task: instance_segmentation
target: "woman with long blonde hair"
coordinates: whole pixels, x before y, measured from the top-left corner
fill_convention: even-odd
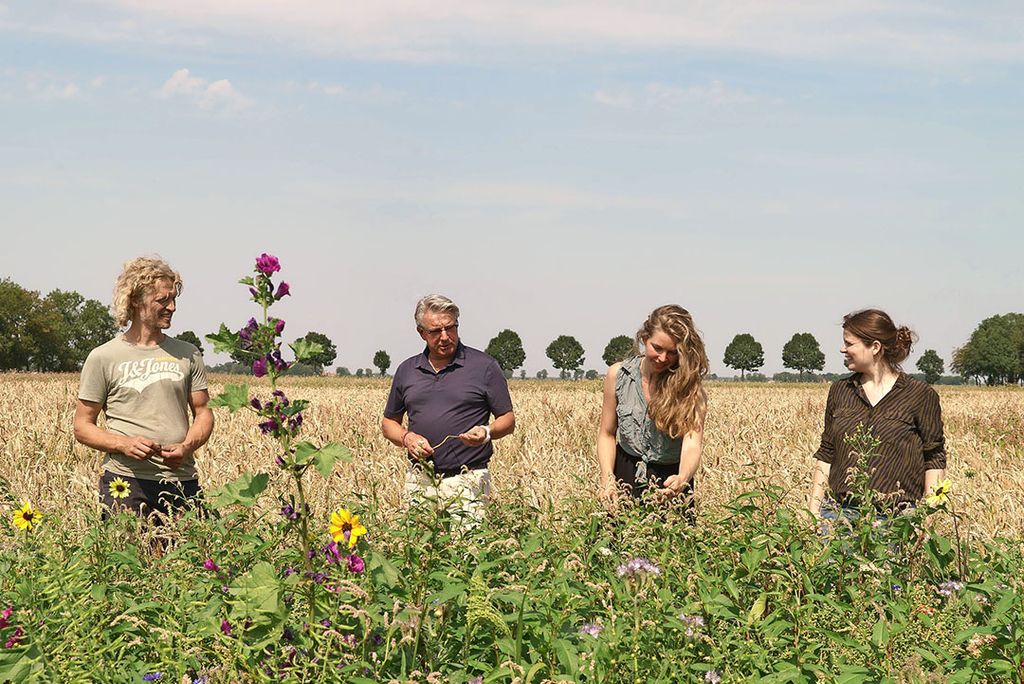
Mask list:
[[[709,365],[703,341],[688,311],[677,305],[665,305],[655,309],[639,329],[636,340],[643,353],[609,367],[604,386],[603,403],[597,445],[602,498],[613,498],[620,490],[635,498],[651,488],[666,497],[692,496],[692,481],[701,458],[704,423],[707,411],[707,397],[702,383],[708,373]]]

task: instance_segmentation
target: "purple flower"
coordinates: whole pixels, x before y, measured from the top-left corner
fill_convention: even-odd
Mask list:
[[[288,420],[288,424],[289,428],[293,431],[297,430],[302,424],[303,418],[301,413],[298,413],[292,418]]]
[[[483,684],[483,676],[479,675],[471,678],[467,680],[467,684]]]
[[[262,410],[263,406],[257,396],[253,396],[250,402],[250,404],[254,409],[258,411]]]
[[[281,406],[288,406],[290,402],[283,391],[279,389],[272,391],[273,396],[274,396],[281,400]]]
[[[252,366],[252,372],[255,377],[264,377],[267,373],[267,358],[262,356],[253,361]]]
[[[230,623],[227,619],[223,619],[220,626],[220,629],[223,634],[227,636],[232,636],[232,628]]]
[[[275,349],[268,357],[268,360],[272,361],[276,370],[280,372],[282,370],[287,369],[288,365],[283,359],[279,349]]]
[[[340,564],[342,561],[342,555],[335,541],[329,541],[323,548],[327,564]]]
[[[624,563],[619,565],[617,569],[617,574],[621,577],[633,578],[642,577],[646,575],[652,575],[657,576],[661,574],[661,570],[656,564],[645,558],[634,558]]]
[[[947,580],[939,585],[938,590],[937,590],[940,595],[948,597],[965,587],[963,583],[955,580]]]
[[[380,646],[384,640],[382,635],[378,632],[374,632],[371,639],[373,644],[376,646]]]
[[[275,300],[280,300],[283,296],[290,295],[290,288],[287,282],[282,281],[279,285],[274,295]]]
[[[279,335],[281,334],[285,327],[285,321],[282,319],[274,319],[275,321],[274,325],[275,333]]]
[[[205,676],[198,676],[200,677],[196,677],[193,681],[192,684],[208,684],[208,678]]]
[[[323,572],[308,572],[304,574],[308,578],[312,580],[317,584],[322,584],[327,578],[327,574]]]
[[[249,291],[251,295],[255,298],[258,298],[259,294],[257,290],[253,287],[249,287]]]
[[[286,467],[286,463],[281,455],[277,455],[274,461],[275,465],[282,469]]]
[[[692,616],[682,613],[677,618],[686,626],[685,633],[686,637],[690,638],[694,637],[698,630],[706,624],[702,616]]]
[[[13,610],[13,606],[9,605],[0,612],[0,630],[9,626],[9,620],[14,611]]]
[[[330,620],[326,618],[325,618],[320,621],[321,626],[327,628],[331,627],[331,623],[332,624]]]
[[[721,677],[719,673],[715,670],[709,670],[705,675],[705,682],[712,684],[719,684],[721,681]]]
[[[24,631],[22,627],[18,626],[8,639],[5,644],[5,648],[10,649],[15,647],[19,642],[24,635]]]
[[[285,503],[282,507],[281,511],[281,515],[286,519],[290,521],[297,521],[301,514],[297,511],[295,509],[291,503]]]
[[[357,640],[354,634],[350,633],[341,636],[341,642],[350,647],[355,647],[357,643]]]
[[[208,558],[203,563],[203,567],[208,571],[214,572],[218,572],[220,569],[218,565],[212,559]]]
[[[247,342],[251,342],[252,335],[255,333],[259,326],[254,318],[250,318],[245,327],[242,328],[238,333],[241,339]]]
[[[598,638],[604,629],[602,625],[598,623],[587,623],[580,627],[579,632],[580,635],[586,635],[594,638]]]
[[[349,571],[355,574],[360,574],[364,572],[365,566],[364,560],[359,556],[355,554],[348,555],[347,562]]]
[[[275,418],[271,418],[261,423],[258,426],[262,433],[265,434],[271,433],[279,428],[279,424]]]
[[[266,253],[262,253],[256,260],[256,270],[268,276],[280,270],[280,263],[277,257],[270,255]]]
[[[153,681],[158,680],[162,678],[163,674],[162,672],[154,672],[146,674],[142,677],[143,681]]]
[[[282,570],[282,575],[286,578],[295,573],[295,569],[291,567],[287,567]]]

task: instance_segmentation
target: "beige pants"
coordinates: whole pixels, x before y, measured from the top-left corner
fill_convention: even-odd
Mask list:
[[[491,481],[488,469],[473,470],[442,479],[433,479],[420,467],[412,467],[407,471],[404,489],[413,506],[436,506],[447,511],[465,528],[475,527],[483,518],[486,506],[490,498]]]

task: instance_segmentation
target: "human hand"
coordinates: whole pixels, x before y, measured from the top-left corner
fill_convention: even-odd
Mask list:
[[[150,439],[139,436],[126,436],[122,438],[119,448],[120,453],[130,458],[137,460],[145,460],[160,452],[161,445]]]
[[[482,426],[477,426],[466,432],[457,436],[466,445],[476,447],[481,446],[488,441],[488,436],[487,429]]]
[[[614,480],[611,479],[604,482],[599,486],[598,497],[599,501],[607,505],[614,505],[618,500],[619,490]]]
[[[663,486],[656,491],[661,496],[667,498],[673,498],[684,493],[688,482],[677,474],[668,476],[663,484]]]
[[[434,450],[430,445],[427,439],[420,435],[410,431],[405,434],[402,441],[410,456],[418,460],[423,460],[428,459],[433,456]]]
[[[160,448],[161,455],[166,465],[173,469],[177,469],[181,464],[184,458],[192,454],[192,450],[186,447],[184,443],[169,445],[165,445]]]

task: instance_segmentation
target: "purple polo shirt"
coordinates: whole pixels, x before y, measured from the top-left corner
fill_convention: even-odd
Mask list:
[[[396,370],[384,415],[400,422],[404,414],[408,414],[410,431],[420,434],[436,446],[448,435],[458,435],[476,426],[488,424],[492,414],[497,417],[513,410],[506,379],[496,361],[484,352],[464,346],[460,341],[452,361],[437,374],[429,363],[427,350],[404,361]],[[492,442],[479,447],[466,446],[456,438],[451,438],[436,450],[433,458],[435,472],[445,475],[455,474],[465,466],[470,469],[486,468],[493,452]]]

